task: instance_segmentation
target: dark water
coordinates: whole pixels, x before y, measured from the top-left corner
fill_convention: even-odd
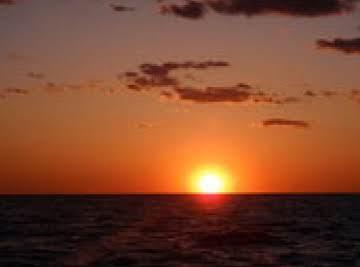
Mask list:
[[[349,267],[360,266],[360,195],[266,196],[257,195],[245,196],[202,196],[190,195],[180,196],[171,195],[167,196],[13,196],[0,196],[0,266],[123,266],[281,266],[344,266]]]

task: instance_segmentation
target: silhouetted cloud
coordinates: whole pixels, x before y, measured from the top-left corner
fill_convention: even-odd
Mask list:
[[[178,94],[179,99],[184,100],[192,101],[198,103],[224,102],[243,102],[248,101],[251,95],[248,91],[242,90],[236,87],[208,87],[202,90],[190,87],[183,88],[175,88],[174,91]]]
[[[317,96],[317,93],[311,90],[306,90],[304,93],[305,96],[313,97]]]
[[[115,4],[111,4],[113,5],[110,5],[113,10],[117,12],[124,12],[135,11],[135,8],[133,7],[129,7],[121,5]]]
[[[118,78],[121,79],[125,78],[127,83],[127,88],[131,90],[140,91],[145,90],[149,90],[155,87],[172,87],[180,85],[180,81],[176,77],[172,77],[171,74],[174,71],[182,69],[185,70],[193,69],[198,70],[204,70],[209,68],[226,67],[230,65],[228,62],[222,61],[217,61],[209,60],[207,61],[202,61],[198,62],[194,61],[176,62],[166,62],[162,64],[146,63],[140,64],[137,71],[129,71],[122,74],[118,75]]]
[[[40,80],[45,78],[45,75],[43,73],[35,72],[28,72],[27,75],[29,78],[37,79],[41,79]]]
[[[278,104],[284,104],[297,103],[301,101],[301,99],[297,97],[289,96],[285,97],[281,97],[277,99],[275,99],[275,103]]]
[[[59,93],[75,91],[88,90],[98,90],[103,92],[106,94],[111,94],[112,88],[105,86],[101,85],[102,81],[88,81],[90,82],[78,83],[80,84],[70,83],[62,83],[48,82],[43,86],[40,89],[48,93]]]
[[[187,1],[183,5],[173,4],[162,4],[160,7],[160,12],[163,14],[174,14],[174,15],[190,19],[198,19],[204,16],[204,14],[206,10],[205,4],[201,2],[197,1],[189,0]]]
[[[128,90],[139,92],[145,91],[145,92],[156,89],[156,93],[160,95],[160,97],[168,99],[175,99],[183,101],[189,101],[195,103],[209,103],[230,102],[234,103],[247,102],[258,104],[275,104],[279,105],[296,103],[302,100],[298,97],[282,95],[266,92],[260,89],[256,89],[248,83],[240,82],[233,86],[210,86],[201,88],[184,85],[182,80],[177,77],[172,76],[173,72],[177,70],[203,70],[211,68],[226,67],[230,66],[229,62],[223,61],[208,60],[204,61],[166,62],[161,64],[148,63],[140,64],[137,71],[127,71],[117,76],[121,80],[125,80],[125,85]]]
[[[300,120],[293,120],[278,118],[271,118],[273,119],[268,119],[263,121],[262,124],[264,127],[281,126],[287,127],[302,128],[309,128],[310,126],[310,124],[308,122]]]
[[[224,61],[219,61],[207,60],[209,61],[204,61],[198,62],[194,61],[178,62],[168,62],[161,64],[144,63],[139,66],[140,70],[145,74],[152,75],[161,75],[165,76],[169,74],[170,71],[181,69],[206,69],[214,67],[227,67],[231,65],[228,62]]]
[[[173,14],[180,17],[194,19],[198,19],[203,17],[208,9],[217,13],[227,15],[244,15],[249,17],[259,15],[273,14],[278,15],[284,15],[298,17],[314,17],[330,15],[339,15],[344,13],[348,13],[354,10],[357,0],[273,0],[193,0],[187,0],[182,4],[164,4],[165,1],[160,1],[161,3],[160,9],[162,14]]]
[[[321,92],[323,96],[327,97],[331,97],[339,95],[338,94],[338,92],[330,90],[325,90]]]
[[[360,55],[360,38],[349,39],[337,38],[333,40],[319,39],[317,43],[318,48],[323,49],[331,49],[336,50],[342,52],[346,54],[356,54]]]
[[[262,90],[258,90],[258,91],[252,93],[252,98],[253,102],[257,103],[274,104],[280,105],[284,104],[288,104],[300,102],[301,100],[300,98],[291,96],[280,96],[277,94],[276,93],[270,94]]]
[[[358,90],[354,89],[356,90],[352,90],[350,93],[350,99],[351,99],[359,103],[360,103],[360,89]]]
[[[236,86],[243,89],[252,89],[252,86],[248,84],[244,83],[238,83]]]
[[[0,5],[11,5],[15,4],[15,1],[13,0],[0,0]]]
[[[1,92],[4,95],[27,95],[31,92],[27,89],[25,89],[14,87],[7,87],[9,88],[2,89]]]
[[[196,103],[231,103],[238,103],[245,102],[259,104],[278,104],[276,105],[293,103],[301,101],[300,99],[295,97],[286,97],[278,96],[275,94],[270,94],[265,92],[261,90],[250,90],[251,86],[249,87],[241,87],[237,86],[219,87],[210,86],[205,88],[185,87],[175,87],[171,89],[174,91],[166,91],[166,93],[162,92],[161,96],[172,99],[176,98],[180,100],[189,101]]]
[[[355,96],[360,96],[360,90],[355,90],[357,89],[351,91],[351,96],[357,97]]]

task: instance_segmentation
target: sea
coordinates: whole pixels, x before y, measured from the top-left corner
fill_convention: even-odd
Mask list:
[[[353,194],[333,195],[320,194],[316,195],[295,195],[66,195],[26,195],[0,196],[0,267],[28,267],[89,266],[93,267],[128,266],[156,267],[167,266],[191,267],[208,266],[228,266],[259,267],[292,266],[323,267],[334,266],[355,267],[360,266],[360,195]]]

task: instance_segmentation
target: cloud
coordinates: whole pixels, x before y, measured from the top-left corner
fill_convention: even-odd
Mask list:
[[[27,75],[29,78],[42,80],[43,78],[44,80],[45,76],[43,73],[35,72],[28,72]]]
[[[118,12],[124,12],[135,11],[135,8],[133,7],[129,7],[121,5],[113,4],[109,6],[115,11]]]
[[[146,91],[156,87],[172,87],[180,85],[180,81],[175,77],[171,76],[172,72],[179,70],[187,70],[192,69],[199,70],[203,70],[211,68],[226,67],[230,65],[229,63],[224,61],[219,61],[209,60],[207,61],[200,61],[170,62],[166,62],[162,64],[146,63],[140,64],[137,71],[129,71],[118,75],[118,79],[125,79],[127,83],[127,88],[131,90],[140,91]]]
[[[140,64],[137,71],[128,71],[118,75],[118,79],[125,81],[125,85],[128,90],[139,92],[154,90],[162,98],[174,100],[189,101],[195,103],[230,103],[251,102],[257,104],[275,104],[280,105],[301,102],[300,98],[292,96],[281,95],[274,93],[269,93],[262,90],[256,89],[248,83],[240,82],[233,86],[209,86],[200,88],[186,85],[178,78],[173,76],[174,72],[178,70],[187,70],[191,69],[200,70],[205,70],[211,68],[226,67],[230,66],[230,62],[222,61],[209,60],[207,61],[195,61],[173,62],[169,61],[161,64],[147,63]]]
[[[350,93],[350,99],[351,99],[359,103],[360,103],[360,89],[357,90],[356,88],[354,91],[353,89]]]
[[[356,97],[360,96],[360,90],[355,90],[357,89],[351,91],[351,96]]]
[[[180,17],[192,19],[201,19],[206,13],[208,9],[216,13],[226,15],[242,15],[250,17],[254,16],[271,14],[276,15],[283,15],[297,17],[314,17],[330,15],[338,15],[351,12],[355,9],[355,5],[358,0],[274,0],[193,0],[187,0],[182,4],[164,4],[165,1],[160,1],[161,3],[160,10],[162,14],[172,14]]]
[[[337,38],[333,40],[319,39],[317,42],[317,47],[321,49],[329,49],[336,50],[342,52],[346,54],[356,54],[360,55],[360,38],[349,39]]]
[[[27,95],[31,92],[27,89],[25,89],[13,87],[7,87],[9,88],[2,89],[1,94],[6,95]]]
[[[254,88],[250,85],[245,83],[239,83],[236,85],[238,88],[247,89],[252,89]]]
[[[338,92],[330,90],[324,90],[323,92],[322,90],[322,95],[326,97],[330,97],[337,96],[338,94]]]
[[[293,120],[277,118],[271,118],[273,119],[268,119],[263,121],[262,124],[264,127],[281,126],[285,127],[304,128],[309,128],[310,126],[310,124],[308,122],[300,120]]]
[[[219,61],[210,60],[206,61],[202,61],[198,62],[194,61],[176,62],[168,62],[161,64],[144,63],[139,66],[140,70],[145,74],[154,75],[164,75],[164,76],[168,75],[170,71],[181,69],[206,69],[214,67],[227,67],[231,65],[228,62],[224,61]]]
[[[271,94],[267,93],[262,90],[259,90],[259,91],[252,93],[252,98],[253,102],[258,103],[276,104],[279,105],[295,103],[299,102],[302,100],[300,98],[291,96],[279,96],[279,95],[275,93]]]
[[[304,93],[305,96],[314,97],[318,96],[317,95],[317,93],[311,90],[306,90]]]
[[[178,94],[179,99],[184,100],[200,103],[224,102],[244,102],[248,100],[251,96],[250,92],[237,88],[239,87],[208,87],[202,90],[201,89],[197,89],[190,87],[186,87],[184,88],[175,88],[174,91]]]
[[[197,1],[189,0],[184,4],[183,5],[169,4],[162,4],[160,7],[160,13],[163,14],[173,14],[180,17],[191,19],[198,19],[203,17],[205,13],[206,9],[205,4],[201,2]]]
[[[283,97],[281,98],[275,99],[275,103],[278,104],[284,104],[297,103],[301,101],[301,99],[297,97],[289,96],[285,97]]]
[[[15,1],[13,0],[0,0],[0,5],[11,5],[15,4]]]

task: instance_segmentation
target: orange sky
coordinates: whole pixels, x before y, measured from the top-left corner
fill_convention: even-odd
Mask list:
[[[226,170],[232,182],[231,192],[360,192],[360,75],[359,9],[355,1],[320,0],[317,7],[309,0],[295,7],[288,4],[276,5],[272,0],[264,1],[256,10],[250,9],[243,0],[223,0],[229,5],[222,11],[200,0],[193,7],[186,1],[178,6],[173,0],[159,4],[155,1],[124,1],[115,9],[109,1],[70,1],[20,0],[0,2],[0,61],[7,63],[0,66],[0,193],[53,193],[190,192],[193,173],[204,166],[218,166]]]

